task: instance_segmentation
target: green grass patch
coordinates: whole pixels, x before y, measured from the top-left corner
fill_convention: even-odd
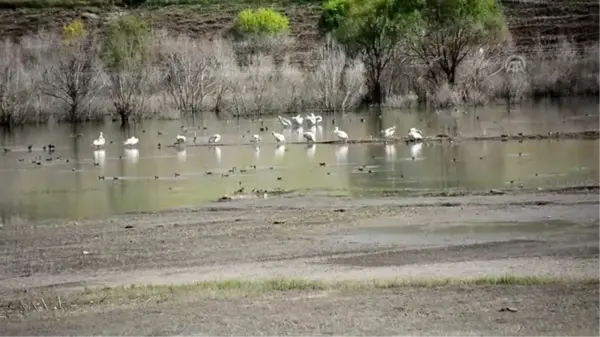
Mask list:
[[[79,292],[59,295],[47,293],[34,294],[30,293],[20,298],[16,297],[6,298],[0,301],[0,307],[8,312],[18,312],[25,313],[33,311],[50,310],[64,310],[88,305],[145,302],[153,300],[160,302],[175,298],[193,295],[211,298],[230,298],[242,296],[246,297],[268,293],[300,291],[371,291],[412,287],[429,288],[457,285],[470,286],[532,286],[555,285],[600,285],[599,278],[573,279],[527,276],[505,276],[503,277],[452,278],[421,278],[407,279],[403,278],[383,279],[377,279],[365,281],[338,281],[334,282],[315,280],[283,278],[247,280],[210,281],[179,285],[136,285],[113,287],[86,288],[83,292]]]

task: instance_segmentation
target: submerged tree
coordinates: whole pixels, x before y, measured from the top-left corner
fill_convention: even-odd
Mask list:
[[[400,45],[404,41],[407,28],[414,24],[416,18],[415,13],[411,11],[414,6],[411,1],[377,0],[332,0],[324,5],[324,15],[321,19],[321,23],[326,30],[330,30],[335,38],[342,44],[349,55],[359,58],[365,64],[369,102],[379,104],[383,103],[385,90],[382,83],[382,77],[386,68],[391,61],[402,57]]]
[[[85,30],[81,21],[76,20],[71,24],[64,27],[62,39],[57,45],[55,52],[56,60],[44,74],[44,82],[43,93],[62,101],[67,107],[66,115],[61,119],[73,122],[89,120],[92,110],[92,103],[100,91],[99,70],[97,59],[96,45],[94,36]]]
[[[503,16],[496,0],[329,0],[324,6],[321,21],[322,28],[333,33],[336,39],[343,44],[349,54],[362,60],[365,64],[370,103],[380,104],[385,98],[381,75],[393,60],[398,66],[410,58],[422,61],[427,70],[427,78],[436,85],[442,78],[452,86],[456,81],[456,71],[461,63],[472,50],[478,49],[498,35],[504,26]]]
[[[409,32],[407,43],[414,56],[424,64],[427,69],[427,79],[435,85],[440,86],[445,82],[453,87],[457,80],[457,71],[460,65],[469,54],[482,48],[498,39],[506,28],[503,15],[498,0],[422,0],[420,4],[415,8],[419,14]]]
[[[150,31],[146,23],[140,18],[129,15],[114,20],[109,24],[106,35],[102,54],[109,81],[109,91],[115,112],[120,118],[122,123],[127,123],[130,118],[140,118],[144,111],[144,90],[149,78],[149,71],[148,64],[150,56],[148,44],[148,40]]]

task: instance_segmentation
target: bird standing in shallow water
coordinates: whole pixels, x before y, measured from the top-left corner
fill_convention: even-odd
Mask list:
[[[221,138],[222,137],[218,134],[214,134],[209,137],[208,142],[210,144],[218,142]]]
[[[334,130],[332,132],[336,134],[339,139],[347,142],[348,141],[348,137],[347,133],[341,130],[336,126]]]

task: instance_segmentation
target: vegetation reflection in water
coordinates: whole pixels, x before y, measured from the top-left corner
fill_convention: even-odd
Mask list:
[[[186,147],[179,149],[166,147],[179,134],[185,133],[190,141],[194,131],[182,130],[180,121],[159,121],[122,129],[117,124],[87,125],[75,130],[61,125],[50,128],[31,128],[3,134],[1,146],[13,149],[0,157],[0,176],[3,191],[0,195],[0,211],[5,217],[46,218],[52,217],[69,218],[104,216],[122,212],[163,209],[197,204],[231,194],[242,186],[248,191],[255,189],[280,189],[311,193],[318,191],[340,195],[378,195],[384,190],[393,190],[397,193],[446,189],[484,189],[522,186],[530,188],[598,182],[599,141],[595,140],[552,140],[515,142],[470,142],[386,145],[382,144],[288,144],[277,147],[270,131],[283,132],[290,141],[302,141],[302,130],[283,129],[278,119],[263,120],[269,131],[259,132],[260,123],[242,120],[225,122],[205,121],[207,129],[197,128],[198,143],[204,143],[211,134],[219,132],[223,144],[242,143],[247,145]],[[334,125],[348,133],[351,139],[364,138],[392,125],[397,125],[396,135],[403,135],[413,126],[423,130],[426,135],[457,132],[462,136],[493,135],[522,132],[545,134],[549,131],[580,131],[598,128],[597,104],[576,106],[523,108],[507,114],[503,109],[467,110],[457,115],[451,112],[387,112],[381,118],[352,115],[327,117],[313,130],[318,140],[334,140]],[[91,144],[101,131],[108,142],[103,148],[96,150]],[[141,140],[133,149],[126,148],[122,143],[133,135]],[[260,134],[263,142],[257,147],[249,143],[253,133]],[[51,155],[41,150],[41,145],[56,144],[56,151]],[[37,156],[41,156],[41,166],[31,163]],[[27,152],[27,144],[33,144],[33,151]],[[233,167],[238,169],[233,175],[227,171]]]

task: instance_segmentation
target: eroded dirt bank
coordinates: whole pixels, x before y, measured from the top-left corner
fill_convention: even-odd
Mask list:
[[[196,208],[115,216],[108,219],[7,224],[1,229],[0,292],[5,298],[16,298],[23,294],[76,292],[85,287],[142,284],[183,284],[209,279],[288,277],[332,280],[401,277],[480,277],[510,275],[527,275],[575,278],[598,277],[599,219],[598,187],[583,189],[563,189],[551,191],[508,191],[503,195],[466,195],[450,197],[434,197],[358,199],[334,197],[283,196],[266,199],[248,199],[214,203]],[[365,292],[275,293],[245,298],[213,299],[188,297],[177,301],[147,301],[116,305],[97,305],[69,310],[35,312],[25,317],[6,316],[3,334],[286,334],[549,334],[598,334],[598,284],[491,286],[451,286]],[[500,304],[522,308],[516,313],[498,312]]]

